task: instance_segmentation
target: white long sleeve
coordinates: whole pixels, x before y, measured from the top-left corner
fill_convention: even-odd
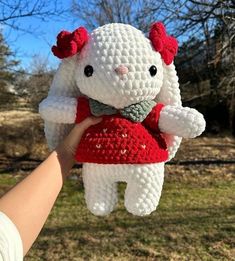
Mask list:
[[[16,227],[12,221],[2,212],[0,212],[0,261],[22,261],[23,259],[23,247],[21,238],[17,228]]]

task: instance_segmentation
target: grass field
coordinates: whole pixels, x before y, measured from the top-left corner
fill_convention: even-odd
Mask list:
[[[152,260],[235,260],[235,186],[234,165],[211,166],[198,165],[196,166],[167,166],[165,182],[162,197],[157,211],[147,217],[142,218],[133,216],[126,211],[123,205],[123,194],[126,184],[119,184],[119,203],[113,213],[107,217],[103,218],[93,216],[86,208],[84,200],[84,193],[82,183],[78,180],[68,180],[65,185],[50,216],[37,241],[26,257],[24,261],[51,260]],[[1,174],[0,179],[0,190],[1,194],[18,181],[23,175]]]
[[[195,260],[235,260],[235,164],[227,161],[235,162],[235,137],[226,136],[205,136],[190,140],[184,140],[174,160],[176,164],[182,161],[191,161],[190,165],[167,165],[163,192],[158,209],[148,217],[141,218],[133,216],[126,211],[123,204],[123,195],[126,184],[120,184],[119,202],[114,212],[106,218],[95,217],[85,208],[84,193],[80,175],[78,180],[72,179],[67,181],[64,186],[46,224],[33,247],[26,256],[25,261],[52,261],[63,260],[67,261],[86,260],[115,260],[119,261],[132,260],[170,260],[174,261]],[[4,133],[4,139],[0,139],[0,174],[0,196],[21,179],[30,172],[22,171],[23,167],[33,169],[39,162],[35,160],[43,159],[48,154],[43,132],[43,126],[38,115],[32,114],[30,118],[27,111],[22,118],[22,112],[17,112],[0,113],[0,132]],[[195,160],[204,164],[196,164]]]

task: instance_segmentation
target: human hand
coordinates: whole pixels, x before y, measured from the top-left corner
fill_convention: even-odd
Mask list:
[[[65,149],[67,153],[71,154],[71,156],[74,156],[78,145],[80,141],[83,134],[87,128],[98,123],[102,121],[102,118],[93,117],[89,117],[80,123],[75,125],[74,127],[62,143],[64,148]]]
[[[77,147],[81,139],[83,134],[87,128],[93,125],[97,124],[102,121],[102,118],[93,117],[89,117],[82,121],[82,122],[75,125],[68,135],[58,146],[55,150],[57,153],[60,162],[62,166],[66,165],[68,167],[65,169],[69,170],[75,163],[74,157],[76,152]],[[68,171],[65,172],[68,173]]]

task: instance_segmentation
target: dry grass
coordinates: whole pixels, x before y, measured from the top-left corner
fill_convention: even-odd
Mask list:
[[[0,112],[0,153],[4,153],[6,156],[15,157],[22,157],[24,156],[37,159],[44,159],[48,152],[43,130],[43,122],[38,113],[27,111],[22,111],[12,110]],[[224,134],[224,136],[218,136],[204,137],[188,140],[183,140],[182,144],[176,158],[173,160],[180,160],[211,159],[228,159],[235,158],[235,138]]]
[[[40,117],[38,113],[34,113],[29,111],[22,111],[12,110],[8,111],[0,112],[0,152],[9,157],[29,157],[38,159],[42,159],[46,156],[48,152],[44,135],[43,128],[43,122]]]
[[[84,198],[84,192],[81,179],[77,180],[72,179],[67,181],[48,219],[46,224],[33,247],[24,260],[29,261],[45,260],[50,261],[63,260],[67,261],[86,260],[174,260],[235,260],[235,164],[217,165],[196,165],[167,165],[165,182],[159,208],[148,217],[141,218],[130,215],[124,208],[123,199],[125,184],[119,184],[119,202],[114,212],[106,218],[94,217],[86,208]],[[0,142],[0,150],[7,152],[11,155],[15,156],[26,147],[26,156],[38,159],[43,159],[47,153],[43,131],[43,125],[37,114],[17,112],[4,113],[4,115],[0,113],[0,133],[0,137],[4,137]],[[175,160],[235,160],[235,139],[230,136],[202,137],[191,140],[184,140]],[[22,173],[0,174],[0,194],[2,194],[22,178]]]
[[[124,209],[123,202],[123,192],[126,184],[120,184],[119,203],[112,214],[104,218],[95,217],[88,211],[85,205],[83,188],[81,183],[75,180],[68,180],[65,185],[49,218],[37,241],[25,259],[26,261],[49,260],[158,260],[233,260],[235,253],[235,204],[235,180],[233,166],[223,166],[219,168],[215,166],[200,167],[186,166],[167,166],[166,177],[162,197],[157,211],[147,217],[141,218],[133,216]],[[14,184],[21,176],[5,174],[0,177],[1,193]]]

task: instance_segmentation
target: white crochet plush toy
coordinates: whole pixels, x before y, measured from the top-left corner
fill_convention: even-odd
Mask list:
[[[103,117],[102,122],[88,128],[85,132],[77,149],[76,160],[83,164],[83,178],[85,189],[85,197],[88,209],[94,214],[100,216],[107,215],[112,212],[117,201],[117,182],[126,182],[125,201],[125,207],[131,213],[138,216],[148,215],[156,209],[161,195],[164,177],[164,166],[166,162],[173,158],[179,147],[182,138],[193,138],[201,134],[205,128],[204,116],[194,109],[182,107],[178,79],[173,61],[178,49],[177,39],[167,35],[164,26],[160,21],[151,25],[148,37],[132,26],[118,23],[108,24],[96,29],[90,34],[82,26],[71,33],[63,30],[57,37],[57,46],[52,47],[53,54],[62,60],[49,91],[48,97],[41,102],[39,109],[40,114],[45,121],[45,133],[50,149],[54,149],[76,123],[91,115]]]

